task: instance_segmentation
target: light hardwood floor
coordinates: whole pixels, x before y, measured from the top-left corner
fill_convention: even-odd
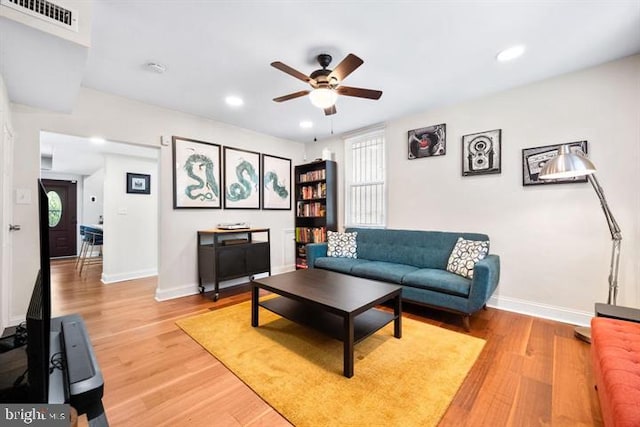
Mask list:
[[[215,302],[198,295],[162,302],[154,301],[156,278],[151,278],[106,285],[99,282],[100,266],[93,266],[80,278],[75,270],[73,260],[52,262],[53,315],[80,313],[85,319],[105,380],[104,406],[111,426],[285,426],[290,424],[214,358],[175,325],[175,320],[249,299],[249,292],[244,292]],[[602,422],[589,359],[589,345],[574,338],[572,326],[489,308],[471,317],[472,334],[487,340],[485,348],[441,421],[440,426],[600,426]],[[405,316],[464,333],[459,316],[404,304]]]

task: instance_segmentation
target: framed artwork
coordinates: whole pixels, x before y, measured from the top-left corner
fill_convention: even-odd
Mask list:
[[[224,147],[224,209],[260,209],[260,153],[228,147]]]
[[[469,176],[487,174],[497,174],[501,173],[501,129],[497,129],[462,136],[462,176]]]
[[[264,154],[262,154],[262,208],[266,210],[291,210],[292,206],[291,201],[291,174],[292,163],[290,159]]]
[[[126,192],[134,194],[150,194],[150,175],[144,174],[130,173],[126,173],[127,181],[127,188]]]
[[[446,124],[436,125],[412,130],[408,132],[408,159],[412,160],[417,158],[439,156],[446,154]]]
[[[553,184],[570,183],[587,182],[587,176],[560,179],[542,180],[539,179],[539,173],[547,161],[557,156],[560,146],[566,144],[559,144],[530,148],[522,149],[523,186]],[[569,143],[571,152],[580,151],[585,154],[587,153],[587,140]]]
[[[221,176],[220,145],[174,136],[172,140],[173,162],[174,167],[173,180],[173,209],[186,208],[208,208],[217,209],[221,208],[220,182]]]

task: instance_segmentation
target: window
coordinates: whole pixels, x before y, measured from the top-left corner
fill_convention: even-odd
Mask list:
[[[58,225],[62,217],[62,201],[58,193],[54,191],[50,191],[47,193],[48,199],[49,227],[53,228]]]
[[[345,139],[345,183],[346,187],[345,192],[346,216],[345,221],[347,226],[376,227],[383,227],[386,223],[386,192],[385,179],[386,175],[385,160],[385,146],[384,129],[368,132]]]

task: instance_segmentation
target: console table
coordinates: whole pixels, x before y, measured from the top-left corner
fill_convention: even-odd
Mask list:
[[[221,229],[201,230],[197,232],[199,287],[200,293],[204,293],[206,285],[214,284],[214,302],[219,299],[219,282],[247,276],[253,279],[253,275],[266,272],[271,275],[270,248],[270,228],[249,228],[244,229],[226,230]]]

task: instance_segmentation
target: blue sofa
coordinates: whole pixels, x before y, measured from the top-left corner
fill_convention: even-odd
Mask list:
[[[484,307],[498,285],[500,272],[499,255],[489,254],[474,266],[473,280],[446,271],[449,257],[459,236],[469,240],[490,240],[486,234],[404,230],[350,228],[345,232],[357,232],[357,258],[327,257],[327,243],[313,243],[306,246],[308,267],[325,269],[356,276],[399,284],[403,286],[402,298],[407,301],[442,309],[463,315],[463,323],[466,330],[470,331],[469,316]]]

